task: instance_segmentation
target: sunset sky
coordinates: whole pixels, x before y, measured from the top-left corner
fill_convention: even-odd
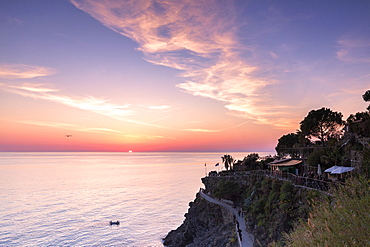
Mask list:
[[[299,128],[299,123],[310,110],[327,107],[343,113],[345,119],[352,113],[366,110],[367,104],[360,96],[370,88],[370,0],[301,0],[214,0],[162,0],[155,1],[147,0],[0,0],[0,151],[216,151],[274,151],[278,138]]]

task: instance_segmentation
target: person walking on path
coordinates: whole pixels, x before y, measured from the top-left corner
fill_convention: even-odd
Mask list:
[[[212,203],[222,206],[232,212],[236,219],[237,224],[239,225],[238,230],[240,241],[241,247],[253,247],[253,235],[246,231],[246,223],[240,208],[234,208],[230,205],[211,197],[207,195],[202,191],[199,192],[200,196],[206,200]]]

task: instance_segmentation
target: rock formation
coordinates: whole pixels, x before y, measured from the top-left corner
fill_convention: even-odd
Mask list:
[[[223,246],[234,247],[238,246],[235,230],[234,217],[229,211],[220,206],[208,202],[202,198],[197,194],[195,201],[190,203],[190,207],[188,211],[185,215],[185,219],[182,225],[175,230],[172,230],[164,239],[164,245],[170,247],[175,247],[184,246],[188,247]]]

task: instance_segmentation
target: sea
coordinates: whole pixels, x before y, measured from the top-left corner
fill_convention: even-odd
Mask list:
[[[200,180],[210,171],[223,169],[221,157],[226,153],[150,153],[134,152],[130,153],[60,152],[37,153],[33,152],[0,152],[0,246],[150,246],[163,246],[162,241],[169,231],[176,229],[183,222],[185,214],[199,189],[204,187]],[[237,159],[242,159],[249,153],[228,153]],[[119,221],[120,225],[110,225],[109,221]],[[260,152],[260,156],[269,154]]]

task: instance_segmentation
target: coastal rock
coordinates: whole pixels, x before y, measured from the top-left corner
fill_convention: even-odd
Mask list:
[[[238,246],[236,235],[233,215],[227,210],[215,204],[209,203],[197,194],[194,202],[189,203],[190,208],[185,215],[185,219],[182,225],[179,226],[176,230],[172,230],[163,240],[164,245],[170,247],[175,247],[184,246],[188,247],[217,246],[226,246],[231,247]]]
[[[232,201],[235,206],[242,207],[247,226],[247,231],[254,236],[254,246],[268,246],[274,243],[280,246],[285,244],[284,235],[290,232],[299,221],[306,221],[308,217],[308,213],[313,202],[321,200],[322,194],[317,191],[295,186],[291,182],[277,180],[266,176],[261,172],[253,172],[255,173],[231,174],[226,173],[219,176],[202,178],[202,181],[205,186],[204,192],[215,198],[220,198],[224,200]],[[235,230],[234,217],[231,212],[223,207],[210,203],[197,194],[195,201],[190,203],[190,207],[183,223],[179,228],[170,232],[164,240],[164,245],[169,247],[188,246],[186,247],[205,246],[238,246],[237,236]]]

